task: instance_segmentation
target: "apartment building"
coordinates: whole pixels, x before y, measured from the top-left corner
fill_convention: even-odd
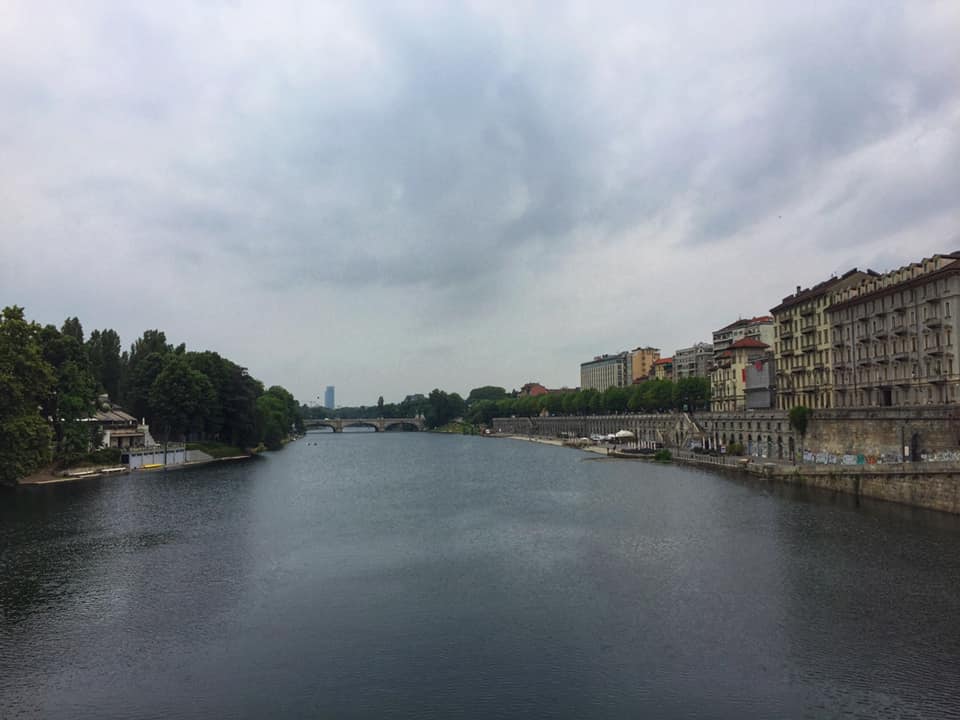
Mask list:
[[[834,407],[903,406],[957,402],[960,371],[955,343],[959,332],[957,311],[960,307],[960,252],[937,255],[869,279],[836,295],[834,304],[828,309],[832,343],[834,380],[833,399]]]
[[[680,349],[675,352],[673,358],[673,375],[676,380],[693,377],[708,377],[713,358],[713,346],[709,343],[701,342],[689,348]]]
[[[652,370],[653,378],[659,380],[674,380],[673,372],[674,368],[673,362],[673,358],[662,358],[655,361]]]
[[[635,382],[642,379],[646,379],[652,369],[655,362],[660,359],[660,349],[651,347],[638,347],[630,351],[632,368],[631,382]]]
[[[612,355],[604,354],[580,365],[581,388],[603,391],[610,387],[626,387],[632,383],[632,358],[631,353],[625,351]]]
[[[718,360],[722,354],[740,339],[749,338],[763,343],[769,346],[773,345],[775,336],[774,325],[774,319],[769,316],[760,316],[751,318],[740,319],[712,333],[713,337],[713,360]]]
[[[746,394],[747,367],[765,358],[770,346],[753,338],[741,338],[726,349],[716,361],[710,376],[711,384],[711,412],[731,412],[745,410],[747,393]]]
[[[780,304],[771,310],[775,323],[774,353],[778,380],[777,391],[777,403],[780,410],[802,405],[811,408],[828,408],[833,406],[834,367],[828,310],[840,293],[879,275],[874,270],[860,271],[855,268],[838,277],[833,277],[810,288],[802,289],[798,286],[795,293],[784,298]]]

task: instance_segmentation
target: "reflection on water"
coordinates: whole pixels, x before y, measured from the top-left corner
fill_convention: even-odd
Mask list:
[[[364,432],[316,433],[257,463],[26,489],[0,495],[0,696],[13,716],[93,717],[636,717],[960,717],[960,598],[960,520],[940,514],[786,487],[743,483],[694,470],[627,462],[588,462],[576,451],[508,441]]]

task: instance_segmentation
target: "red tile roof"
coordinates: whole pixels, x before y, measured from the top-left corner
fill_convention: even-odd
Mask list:
[[[739,348],[753,348],[762,349],[770,347],[767,344],[753,338],[745,337],[735,342],[729,346],[730,349]]]

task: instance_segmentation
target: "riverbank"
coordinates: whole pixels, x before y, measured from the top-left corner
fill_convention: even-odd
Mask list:
[[[676,453],[673,460],[678,463],[712,469],[761,482],[786,484],[846,494],[860,498],[867,498],[960,515],[960,462],[856,465],[851,466],[802,464],[798,465],[764,462],[751,458],[718,458],[690,453]]]
[[[237,462],[257,458],[256,454],[233,456],[195,460],[175,465],[153,465],[135,469],[124,466],[120,466],[89,468],[81,471],[69,471],[57,475],[50,466],[18,480],[13,487],[22,486],[36,486],[69,483],[115,476],[185,470],[220,463]]]
[[[568,448],[592,453],[605,456],[609,455],[607,446],[591,445],[576,446],[565,444],[562,440],[520,435],[492,435],[488,437],[517,440]]]

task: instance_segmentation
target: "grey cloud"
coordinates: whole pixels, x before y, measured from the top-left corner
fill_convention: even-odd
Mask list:
[[[716,9],[663,2],[557,6],[548,14],[526,5],[391,7],[381,3],[272,8],[235,5],[134,6],[105,0],[67,13],[70,33],[23,8],[27,24],[0,38],[0,150],[8,162],[7,180],[0,180],[0,212],[17,220],[0,226],[4,284],[30,306],[32,289],[16,282],[37,261],[18,239],[32,236],[46,244],[50,277],[66,278],[85,255],[72,244],[97,244],[97,263],[132,286],[141,267],[174,286],[184,305],[201,304],[215,281],[242,288],[245,301],[281,297],[309,301],[311,292],[357,290],[376,294],[378,302],[413,308],[401,327],[383,330],[397,344],[410,331],[448,333],[451,353],[470,345],[469,327],[511,327],[543,278],[561,300],[563,287],[585,288],[579,305],[591,305],[606,278],[586,276],[576,264],[584,245],[611,260],[592,272],[641,275],[645,259],[676,254],[686,273],[697,288],[729,257],[769,257],[770,245],[791,240],[835,264],[864,256],[907,260],[896,234],[958,213],[960,73],[954,49],[960,18],[949,6],[853,1],[822,7],[743,2]],[[585,327],[585,337],[555,349],[551,367],[572,367],[596,340]],[[536,322],[569,333],[568,318],[544,305]],[[892,141],[914,131],[934,133],[911,154]],[[646,274],[635,303],[670,289]],[[623,335],[669,325],[641,316]],[[777,296],[759,302],[759,312],[793,287],[792,277]],[[772,238],[752,239],[756,227],[769,228]],[[789,228],[768,224],[781,215],[792,218]],[[667,347],[669,338],[636,339]],[[823,270],[811,257],[807,275]]]

